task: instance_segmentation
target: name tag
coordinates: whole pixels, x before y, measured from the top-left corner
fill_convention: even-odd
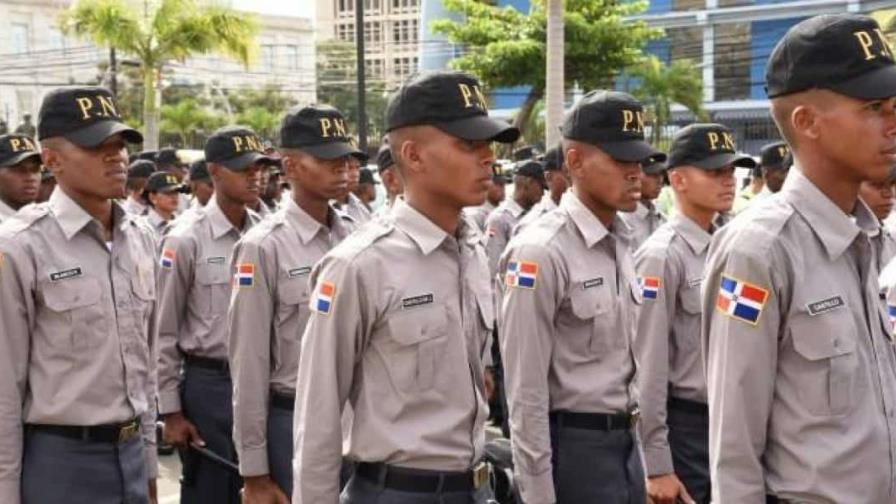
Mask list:
[[[836,296],[823,300],[810,303],[807,306],[810,315],[814,316],[831,311],[838,308],[845,306],[844,300],[839,296]]]
[[[79,266],[74,268],[53,273],[49,275],[50,280],[54,282],[62,280],[82,276],[82,270]]]
[[[402,300],[402,308],[406,309],[433,303],[434,299],[433,294],[427,294],[414,297],[406,298]]]
[[[207,263],[210,264],[224,264],[226,260],[226,258],[222,256],[218,256],[220,257],[210,257],[207,259]]]
[[[600,277],[588,280],[583,282],[583,288],[586,289],[602,286],[604,283],[603,277]]]
[[[688,281],[687,285],[689,288],[697,286],[700,286],[703,280],[703,278],[696,278],[698,279],[693,279]]]
[[[310,267],[303,267],[299,268],[290,269],[288,272],[289,277],[292,278],[307,275],[311,272],[312,268]]]

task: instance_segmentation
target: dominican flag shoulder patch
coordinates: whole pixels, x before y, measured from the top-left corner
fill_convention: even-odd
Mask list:
[[[507,286],[516,288],[535,289],[537,284],[538,268],[538,263],[527,261],[510,261],[507,266],[505,281]]]
[[[638,282],[644,299],[649,299],[654,300],[658,298],[662,282],[660,277],[643,276],[638,278]]]
[[[254,284],[254,279],[255,265],[252,263],[240,263],[237,267],[234,284],[238,287],[252,287]]]
[[[319,283],[311,300],[310,309],[321,314],[328,315],[332,312],[336,290],[336,285],[330,282],[323,281]]]
[[[891,323],[891,333],[896,335],[896,305],[887,304],[887,309],[890,325]]]
[[[160,265],[162,268],[169,269],[173,268],[176,255],[175,250],[168,248],[164,248],[161,253],[160,260]]]
[[[717,309],[729,316],[752,325],[757,324],[770,293],[766,289],[732,277],[728,275],[722,275],[716,303]]]

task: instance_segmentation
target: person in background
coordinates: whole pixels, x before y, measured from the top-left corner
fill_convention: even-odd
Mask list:
[[[632,236],[630,242],[633,254],[637,248],[663,224],[667,221],[667,217],[656,208],[655,201],[659,196],[664,184],[665,177],[664,173],[665,169],[665,154],[660,158],[652,158],[642,164],[641,183],[641,198],[634,212],[620,212],[620,217],[631,230]]]
[[[365,162],[367,158],[363,154],[359,154],[348,159],[349,167],[349,181],[346,193],[334,201],[336,208],[351,217],[358,227],[371,219],[371,213],[362,201],[357,197],[355,193],[358,189],[360,178],[360,172],[361,164]]]
[[[495,280],[499,258],[504,251],[511,238],[513,229],[524,215],[537,203],[544,197],[546,185],[544,168],[541,162],[535,161],[526,161],[516,168],[513,178],[514,188],[512,198],[506,200],[493,211],[489,216],[486,223],[486,251],[489,261],[490,280]]]
[[[376,212],[377,217],[387,214],[394,204],[396,200],[403,194],[404,188],[403,181],[396,167],[388,144],[385,142],[378,152],[376,160],[380,178],[384,186],[386,193],[386,199]]]
[[[487,220],[490,215],[505,199],[505,186],[508,181],[506,176],[501,171],[499,164],[494,164],[492,167],[493,172],[490,183],[485,202],[481,205],[475,207],[465,208],[464,213],[473,220],[483,234],[485,233]]]
[[[135,215],[145,215],[147,207],[143,199],[143,193],[147,181],[150,175],[158,170],[155,163],[151,161],[138,159],[129,165],[127,174],[126,189],[127,196],[122,205],[125,210]]]
[[[56,186],[56,179],[52,171],[43,166],[41,173],[41,180],[37,198],[35,202],[40,203],[48,201]]]
[[[888,180],[878,182],[865,180],[859,187],[859,196],[869,208],[880,223],[879,228],[868,234],[875,248],[878,271],[882,271],[896,255],[896,240],[889,229],[884,225],[884,221],[890,216],[894,206],[894,183],[896,183],[896,169]]]
[[[739,213],[747,208],[758,195],[764,191],[765,187],[765,181],[761,166],[751,169],[751,174],[747,185],[737,195],[732,211],[735,214]]]
[[[206,161],[203,158],[192,163],[190,167],[188,180],[191,193],[193,197],[191,207],[196,208],[200,208],[205,206],[211,198],[214,192],[214,187],[208,170]]]
[[[41,157],[33,138],[20,135],[0,135],[0,223],[13,215],[23,207],[35,202],[38,198],[41,178]]]
[[[512,235],[516,235],[524,228],[545,214],[557,208],[562,198],[569,186],[569,180],[565,170],[563,160],[562,147],[558,145],[545,153],[543,161],[547,192],[537,204],[523,216],[512,231]]]
[[[366,167],[360,169],[358,186],[355,193],[367,209],[368,211],[372,211],[371,205],[376,200],[376,186],[380,183],[376,181],[372,171]]]
[[[174,174],[167,172],[160,171],[153,173],[148,179],[143,194],[143,199],[147,206],[147,210],[144,215],[145,221],[153,230],[157,243],[161,245],[162,238],[166,235],[171,225],[178,207],[179,196],[183,191],[183,186]]]

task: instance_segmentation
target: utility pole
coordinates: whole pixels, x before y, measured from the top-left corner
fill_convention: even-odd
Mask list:
[[[113,46],[110,50],[109,58],[110,62],[109,66],[110,78],[110,86],[112,95],[117,99],[118,88],[117,81],[117,65],[116,50]]]
[[[547,9],[546,86],[545,99],[546,105],[545,148],[549,149],[556,145],[559,140],[559,127],[562,121],[564,103],[563,102],[565,86],[564,75],[564,0],[547,0]]]
[[[358,124],[357,128],[358,132],[358,147],[361,152],[367,154],[367,125],[366,102],[365,63],[364,24],[364,0],[356,0],[356,10],[355,14],[356,26],[355,34],[357,55],[357,84]]]

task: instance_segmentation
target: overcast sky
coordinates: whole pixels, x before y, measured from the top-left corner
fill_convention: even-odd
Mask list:
[[[233,6],[238,9],[262,13],[266,14],[307,17],[313,20],[314,8],[314,0],[232,0]]]

